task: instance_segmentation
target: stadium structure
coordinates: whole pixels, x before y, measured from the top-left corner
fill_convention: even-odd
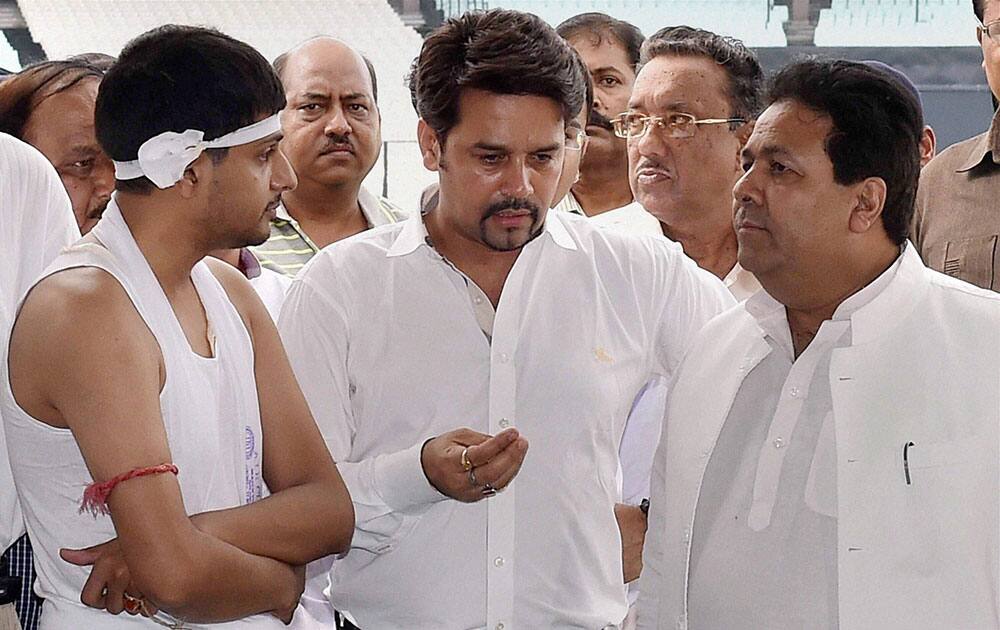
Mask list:
[[[157,25],[177,23],[211,26],[254,45],[268,60],[314,35],[332,35],[356,47],[372,60],[379,78],[379,98],[383,121],[383,151],[366,184],[405,206],[414,207],[420,191],[434,176],[423,169],[415,141],[416,119],[404,79],[425,35],[449,16],[472,10],[502,7],[534,12],[554,25],[580,12],[600,11],[634,23],[648,35],[667,25],[688,24],[739,38],[757,51],[765,68],[774,69],[803,53],[883,61],[904,71],[920,88],[928,120],[936,129],[941,147],[984,130],[993,107],[980,65],[981,55],[975,39],[975,20],[968,0],[0,0],[0,25],[6,40],[0,40],[0,66],[14,71],[33,62],[87,52],[116,54],[129,39]]]

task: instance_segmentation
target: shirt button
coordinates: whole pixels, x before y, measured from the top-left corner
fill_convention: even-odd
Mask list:
[[[685,527],[683,531],[683,542],[687,543],[688,542],[690,541],[690,528],[686,527]]]
[[[780,449],[781,448],[785,445],[785,441],[782,437],[778,437],[773,441],[773,445],[776,449]]]
[[[509,361],[509,357],[507,353],[502,353],[499,355],[499,359],[501,363],[506,363]]]
[[[498,566],[498,568],[503,566],[505,562],[503,557],[498,557],[494,559],[494,563],[497,568]]]
[[[799,388],[795,387],[792,387],[789,391],[789,395],[794,398],[800,397],[799,396],[801,392],[800,392]]]
[[[495,627],[495,630],[504,630],[505,626],[502,622],[498,623],[497,623]]]
[[[499,426],[502,428],[506,428],[510,426],[510,423],[507,418],[502,418],[499,422]]]
[[[701,452],[701,457],[703,458],[707,458],[710,454],[710,450],[708,449],[706,449]]]
[[[484,301],[482,297],[480,296],[476,296],[473,300],[476,305],[481,305]]]

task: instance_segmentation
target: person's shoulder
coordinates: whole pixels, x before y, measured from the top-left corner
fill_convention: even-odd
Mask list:
[[[669,259],[677,259],[684,256],[680,245],[660,234],[651,234],[634,232],[598,225],[589,218],[566,212],[554,212],[550,211],[546,219],[560,222],[582,251],[587,254],[605,251],[626,255],[665,257]]]
[[[408,220],[376,226],[349,237],[333,243],[325,247],[318,253],[312,259],[303,270],[304,274],[309,267],[332,265],[338,267],[345,265],[354,265],[360,263],[373,263],[377,260],[386,258],[393,245],[409,221]]]
[[[957,309],[963,312],[980,312],[997,316],[1000,312],[1000,293],[985,289],[932,269],[925,267],[923,273],[930,287],[931,295],[947,302],[955,308],[949,309],[952,313]],[[996,322],[1000,326],[1000,319]]]
[[[59,343],[65,338],[78,336],[81,331],[87,331],[87,335],[101,336],[102,331],[129,334],[144,326],[142,319],[123,284],[109,271],[99,266],[76,266],[57,270],[39,280],[24,298],[16,320],[18,328],[30,335],[38,333],[41,340],[49,339]]]
[[[921,182],[941,178],[950,178],[955,176],[957,170],[961,168],[969,161],[972,151],[984,142],[988,132],[980,134],[951,145],[935,156],[921,171]]]

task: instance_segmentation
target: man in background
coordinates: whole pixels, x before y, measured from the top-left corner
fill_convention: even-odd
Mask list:
[[[85,61],[84,60],[47,61],[28,67],[0,84],[0,131],[22,140],[38,149],[55,167],[69,195],[81,233],[86,233],[96,224],[108,203],[114,188],[114,175],[112,163],[98,145],[94,130],[94,111],[98,88],[105,71]]]
[[[913,240],[923,259],[929,267],[987,289],[1000,290],[1000,264],[998,242],[1000,238],[1000,208],[997,203],[1000,193],[1000,113],[995,113],[988,129],[982,134],[950,146],[927,165],[921,174],[913,226]],[[977,37],[981,50],[986,78],[994,97],[1000,94],[1000,0],[973,0],[973,7],[978,20]]]
[[[334,242],[376,226],[393,223],[405,217],[401,210],[364,189],[361,184],[376,162],[381,146],[381,117],[377,103],[377,80],[372,64],[353,48],[331,37],[316,37],[279,56],[273,64],[284,86],[287,103],[282,115],[283,140],[281,146],[298,177],[298,188],[284,194],[268,242],[252,249],[264,267],[293,276],[322,248]]]

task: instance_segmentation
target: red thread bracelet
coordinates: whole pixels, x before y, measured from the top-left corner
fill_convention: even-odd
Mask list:
[[[137,468],[117,476],[105,482],[95,482],[90,484],[85,488],[82,501],[79,510],[79,514],[88,511],[96,518],[100,514],[110,514],[107,504],[107,500],[112,490],[120,483],[135,478],[155,474],[169,473],[178,474],[178,469],[175,465],[168,463],[158,465],[141,468]]]

